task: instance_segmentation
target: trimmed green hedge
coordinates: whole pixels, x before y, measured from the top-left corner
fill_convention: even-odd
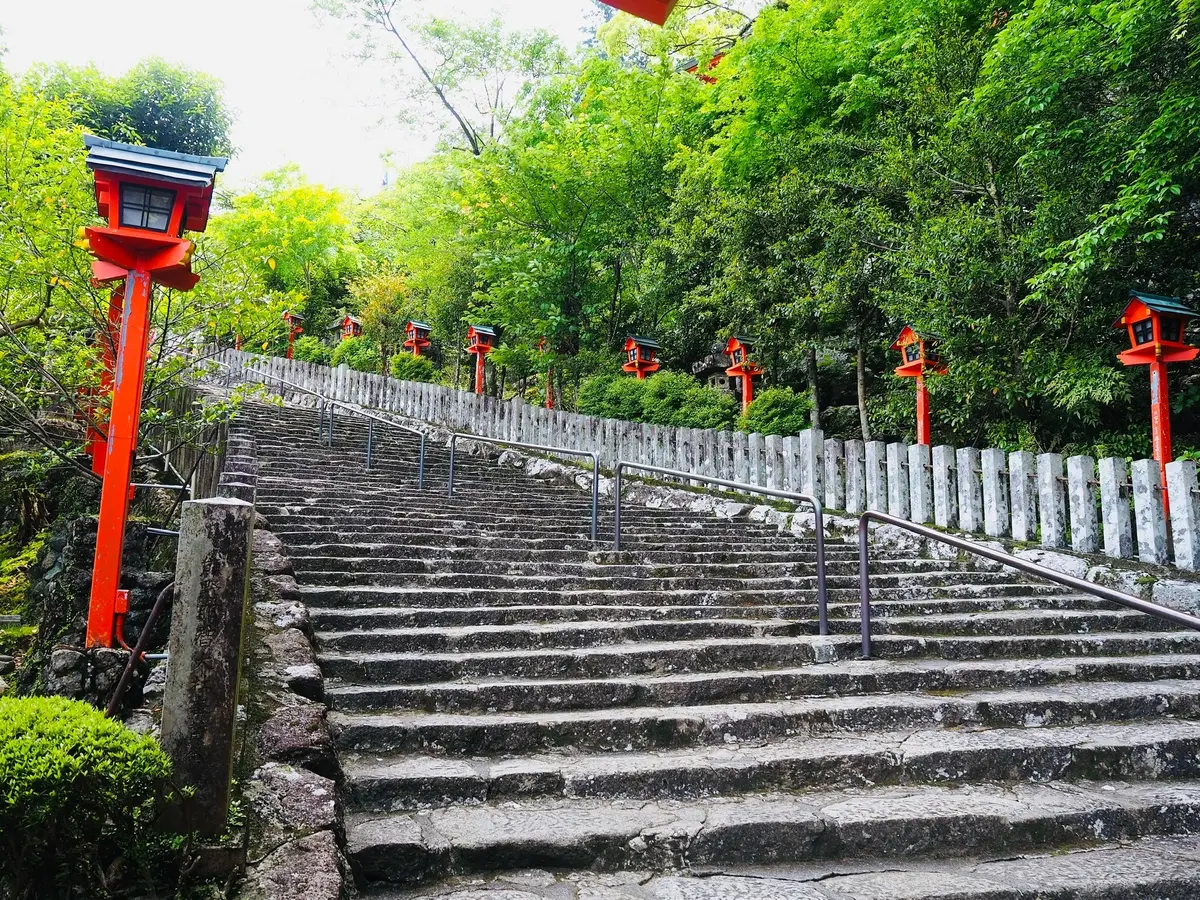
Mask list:
[[[116,886],[105,881],[126,881],[113,872],[124,872],[128,879],[148,866],[148,846],[163,839],[149,833],[171,770],[169,760],[151,737],[137,735],[85,703],[52,697],[0,699],[0,887],[0,895],[13,900],[63,896],[107,897]]]
[[[690,376],[672,372],[660,372],[641,382],[631,375],[597,376],[587,380],[581,388],[578,403],[579,411],[586,414],[635,422],[681,427],[725,429],[732,426],[737,414],[737,402],[728,393],[703,386]]]
[[[763,390],[757,394],[744,415],[740,417],[738,428],[749,433],[756,432],[765,435],[796,435],[810,427],[811,397],[807,394],[797,394],[789,387],[772,387]]]
[[[418,382],[434,382],[436,373],[435,368],[431,358],[425,356],[417,357],[407,353],[399,353],[391,357],[389,368],[391,375],[397,379]]]

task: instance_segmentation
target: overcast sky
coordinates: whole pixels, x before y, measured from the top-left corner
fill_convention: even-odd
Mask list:
[[[141,0],[0,0],[0,46],[5,47],[4,66],[18,73],[34,62],[94,63],[107,74],[120,74],[143,57],[158,56],[213,74],[224,81],[227,101],[236,112],[232,139],[238,151],[224,179],[225,185],[247,182],[260,173],[293,161],[314,180],[368,193],[378,189],[385,171],[380,155],[390,150],[398,162],[420,159],[430,151],[428,140],[396,125],[377,125],[387,117],[391,95],[379,86],[378,74],[348,56],[351,46],[340,23],[319,19],[310,10],[310,0],[202,0],[188,4]],[[427,4],[431,11],[486,18],[497,12],[513,28],[545,27],[557,33],[568,46],[576,46],[591,3],[587,0],[440,0]]]

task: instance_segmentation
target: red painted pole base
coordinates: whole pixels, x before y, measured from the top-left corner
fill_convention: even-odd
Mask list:
[[[931,416],[928,389],[923,375],[918,375],[917,380],[916,400],[917,422],[917,444],[931,446]]]
[[[475,394],[480,395],[484,394],[485,378],[485,356],[481,353],[476,353]]]

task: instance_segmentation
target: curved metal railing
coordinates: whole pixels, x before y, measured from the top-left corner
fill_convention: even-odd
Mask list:
[[[994,561],[1027,574],[1105,599],[1133,610],[1156,617],[1183,627],[1200,630],[1200,617],[1164,606],[1100,585],[1041,566],[966,539],[948,535],[927,526],[920,525],[877,511],[869,511],[861,515],[858,526],[860,583],[860,624],[863,658],[871,658],[871,621],[869,571],[869,522],[873,520],[898,527],[910,532]]]
[[[639,463],[621,460],[616,463],[614,485],[614,551],[619,552],[621,548],[621,529],[622,473],[626,470],[636,470],[711,485],[727,487],[741,492],[807,503],[813,508],[817,564],[817,594],[819,625],[819,633],[823,636],[828,635],[828,615],[826,565],[824,542],[824,512],[822,503],[816,497],[801,493],[785,491]]]

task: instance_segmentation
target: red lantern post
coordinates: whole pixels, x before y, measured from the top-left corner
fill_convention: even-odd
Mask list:
[[[644,380],[648,374],[658,371],[660,365],[656,358],[657,352],[662,349],[660,345],[651,339],[643,337],[628,336],[625,346],[627,361],[623,366],[623,371],[636,374],[638,380]]]
[[[553,410],[555,407],[555,401],[553,371],[553,367],[548,367],[547,370],[545,390],[545,408]],[[538,343],[538,349],[544,354],[547,350],[547,341],[543,336]]]
[[[1132,348],[1118,355],[1125,366],[1148,365],[1150,369],[1151,417],[1153,457],[1160,463],[1164,488],[1166,483],[1165,465],[1173,459],[1171,440],[1167,371],[1167,363],[1192,361],[1200,354],[1200,349],[1183,342],[1187,323],[1198,314],[1182,304],[1179,299],[1131,291],[1130,300],[1121,317],[1113,323],[1113,328],[1126,329]]]
[[[98,212],[109,224],[85,229],[86,243],[94,256],[93,275],[97,283],[125,282],[115,368],[86,641],[88,647],[112,647],[119,620],[128,609],[128,593],[119,589],[122,555],[150,332],[149,321],[152,281],[177,290],[190,290],[200,279],[189,268],[194,243],[181,237],[184,230],[202,231],[206,228],[216,174],[224,170],[226,159],[179,154],[87,137],[87,166],[94,173]]]
[[[430,335],[432,330],[430,325],[413,320],[407,323],[406,328],[407,338],[403,346],[409,350],[413,356],[418,357],[422,355],[422,350],[431,347]]]
[[[475,325],[469,327],[468,334],[469,345],[466,353],[476,356],[475,393],[480,395],[484,394],[484,383],[486,356],[495,349],[496,333],[495,329],[487,326]]]
[[[602,0],[608,5],[659,25],[664,25],[679,0]]]
[[[726,371],[727,376],[741,378],[742,394],[742,410],[744,414],[753,401],[754,391],[754,378],[761,377],[765,370],[760,364],[750,359],[754,343],[752,339],[740,336],[734,336],[729,339],[726,348],[726,354],[730,357],[732,364]]]
[[[889,348],[901,352],[902,365],[895,369],[895,374],[901,377],[911,377],[916,379],[917,444],[931,445],[931,418],[928,391],[925,381],[926,374],[945,374],[947,370],[936,350],[936,340],[920,336],[911,326],[906,326]]]
[[[286,358],[290,360],[294,358],[294,343],[296,338],[304,332],[302,325],[303,321],[303,317],[299,314],[289,310],[283,313],[283,319],[288,327],[288,345]]]

